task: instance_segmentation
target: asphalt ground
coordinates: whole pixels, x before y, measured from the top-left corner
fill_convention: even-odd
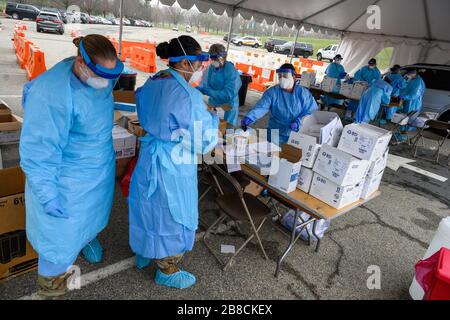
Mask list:
[[[192,251],[186,254],[182,264],[184,268],[197,276],[197,285],[185,290],[178,290],[157,286],[153,280],[155,268],[154,264],[141,271],[132,266],[69,293],[66,298],[94,300],[99,299],[226,299],[410,299],[408,290],[414,275],[414,265],[424,254],[441,219],[450,215],[450,181],[442,182],[404,168],[395,171],[387,168],[381,186],[381,196],[354,210],[334,220],[324,237],[318,254],[304,242],[297,243],[283,263],[279,278],[274,277],[276,261],[287,245],[288,238],[269,222],[261,230],[261,237],[270,260],[264,260],[256,243],[250,243],[239,255],[230,269],[224,273],[201,240],[197,241]],[[128,244],[128,206],[117,185],[109,226],[98,236],[105,250],[103,263],[96,265],[88,265],[81,256],[76,262],[83,274],[102,275],[105,269],[134,256]],[[24,72],[16,64],[11,42],[13,21],[8,19],[0,19],[4,29],[0,34],[0,98],[6,101],[21,116],[21,90],[26,80]],[[25,33],[45,51],[48,68],[64,57],[76,54],[70,35],[36,34],[32,22],[26,22],[30,29]],[[18,299],[33,294],[37,289],[35,271],[0,284],[0,300]],[[126,38],[165,40],[179,34],[169,30],[125,27]],[[450,176],[446,160],[450,147],[447,141],[440,165],[424,160],[416,160],[412,165],[446,178]],[[214,194],[210,193],[200,205],[200,216],[210,224],[219,213],[219,209],[214,200]],[[241,237],[231,234],[212,236],[211,241],[218,250],[222,244],[239,245],[243,241]],[[370,275],[367,269],[372,266],[378,266],[381,273],[381,289],[368,289],[367,282]],[[83,34],[92,33],[115,34],[117,26],[84,26]],[[240,110],[240,118],[260,99],[260,93],[249,91],[246,103]],[[391,147],[391,153],[406,158],[412,158],[410,146],[400,145]],[[217,37],[192,34],[202,43],[221,41]],[[149,74],[139,73],[138,86],[144,82]],[[266,117],[256,123],[254,127],[264,127],[268,121]],[[288,209],[279,204],[280,211],[284,212]],[[157,63],[159,68],[163,67],[162,61]]]

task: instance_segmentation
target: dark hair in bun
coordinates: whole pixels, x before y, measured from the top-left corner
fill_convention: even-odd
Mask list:
[[[200,44],[193,38],[189,36],[184,35],[177,38],[170,39],[170,42],[164,42],[159,44],[156,48],[156,53],[159,57],[163,59],[167,59],[170,57],[175,57],[187,55],[195,55],[200,54],[202,50]],[[172,63],[169,64],[172,65]]]

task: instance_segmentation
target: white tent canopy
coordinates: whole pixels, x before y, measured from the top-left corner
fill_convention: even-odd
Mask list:
[[[448,16],[450,9],[450,0],[444,0],[160,0],[163,4],[172,5],[177,1],[182,8],[189,9],[195,5],[199,11],[204,12],[211,10],[220,15],[227,11],[228,16],[235,16],[239,14],[247,19],[253,18],[257,21],[266,21],[269,25],[276,21],[279,26],[285,24],[319,32],[333,34],[342,34],[343,40],[339,52],[344,55],[344,62],[349,72],[354,72],[356,68],[367,62],[369,58],[373,57],[385,47],[393,47],[394,51],[391,63],[407,64],[419,62],[442,63],[450,63],[450,20]],[[367,22],[372,13],[367,13],[368,7],[373,5],[380,7],[380,29],[369,29]]]

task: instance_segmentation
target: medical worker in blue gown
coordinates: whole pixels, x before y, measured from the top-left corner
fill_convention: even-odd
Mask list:
[[[392,93],[392,97],[398,98],[400,91],[406,87],[406,81],[400,71],[401,71],[401,66],[397,64],[391,68],[389,73],[385,75],[384,79],[389,80],[392,87],[393,88]],[[386,124],[386,120],[391,120],[392,116],[396,113],[397,109],[396,107],[385,108],[385,119],[380,120],[380,124]]]
[[[250,125],[270,112],[270,116],[267,136],[269,140],[276,144],[282,144],[287,143],[291,131],[298,132],[301,126],[301,121],[303,117],[317,111],[318,107],[316,102],[309,90],[301,86],[294,81],[294,76],[295,70],[293,64],[283,64],[277,72],[279,84],[272,87],[266,91],[254,107],[241,121],[241,125],[244,130]],[[278,130],[278,135],[276,131],[272,132],[271,130]]]
[[[197,280],[194,275],[178,267],[179,263],[185,252],[192,250],[198,225],[197,156],[213,149],[217,143],[219,119],[208,111],[201,92],[190,85],[200,80],[202,73],[202,62],[209,59],[209,54],[202,54],[200,44],[190,36],[180,36],[157,46],[156,52],[159,57],[169,60],[169,68],[158,73],[147,81],[136,93],[139,121],[148,134],[141,139],[142,144],[137,164],[131,179],[129,202],[130,245],[136,256],[136,264],[139,269],[146,266],[154,259],[157,266],[155,282],[160,285],[182,289],[192,286]]]
[[[224,119],[232,126],[237,126],[238,122],[239,104],[239,90],[242,84],[239,73],[232,63],[226,60],[226,48],[221,44],[214,44],[210,47],[209,51],[211,62],[206,71],[204,72],[201,83],[197,88],[201,92],[205,95],[209,96],[208,104],[215,107],[219,107],[225,104],[233,108],[225,113]]]
[[[102,257],[102,248],[96,237],[106,226],[108,222],[113,199],[115,172],[115,153],[113,148],[112,131],[114,106],[112,92],[114,83],[122,71],[123,65],[117,58],[116,51],[108,39],[99,35],[90,35],[74,39],[74,43],[78,48],[78,56],[63,60],[34,80],[25,85],[23,93],[24,120],[21,136],[20,148],[21,166],[26,175],[26,218],[27,238],[39,255],[38,266],[38,280],[40,287],[40,293],[43,298],[52,298],[60,296],[67,292],[68,269],[74,262],[81,250],[86,259],[92,263],[99,263]]]
[[[339,88],[338,84],[339,84],[346,78],[347,74],[345,71],[344,66],[343,68],[342,63],[343,57],[339,54],[337,54],[334,58],[332,63],[328,65],[328,66],[325,71],[325,75],[329,77],[338,79],[338,81],[336,86],[333,90],[333,92],[339,92]],[[325,95],[321,98],[327,103],[325,104],[329,106],[332,105],[341,105],[345,102],[344,101],[343,99],[336,99]]]
[[[382,78],[381,73],[377,66],[377,60],[373,58],[369,60],[368,65],[363,67],[356,72],[354,76],[353,81],[363,81],[368,82],[369,86],[375,81]],[[358,105],[358,101],[350,100],[349,104],[348,109],[345,115],[345,120],[350,121],[354,112],[356,112]]]
[[[365,91],[361,97],[356,114],[355,119],[355,123],[368,123],[373,120],[374,120],[377,115],[378,114],[382,104],[389,104],[391,98],[392,88],[390,84],[390,80],[386,80],[378,79]]]

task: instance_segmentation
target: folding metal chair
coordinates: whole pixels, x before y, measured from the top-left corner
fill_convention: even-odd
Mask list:
[[[222,266],[224,271],[230,266],[233,260],[252,239],[256,237],[259,246],[265,259],[269,259],[268,258],[258,233],[266,221],[270,214],[270,208],[257,198],[251,194],[243,192],[243,188],[235,178],[217,165],[210,165],[210,167],[213,177],[221,194],[217,197],[216,201],[223,213],[206,231],[203,239],[206,246]],[[249,223],[251,232],[244,242],[226,262],[214,251],[208,241],[209,236],[227,217],[238,223],[240,222]],[[219,182],[219,178],[221,178],[222,186]]]
[[[414,158],[419,158],[427,160],[433,160],[433,159],[422,157],[417,156],[417,152],[419,147],[419,142],[421,142],[423,148],[425,148],[425,139],[436,141],[438,147],[436,151],[434,161],[439,164],[439,158],[441,149],[445,142],[450,136],[450,123],[436,120],[427,120],[424,127],[418,133],[414,139],[415,141],[413,145],[414,153]],[[438,130],[443,133],[442,135],[425,129],[425,128]]]

